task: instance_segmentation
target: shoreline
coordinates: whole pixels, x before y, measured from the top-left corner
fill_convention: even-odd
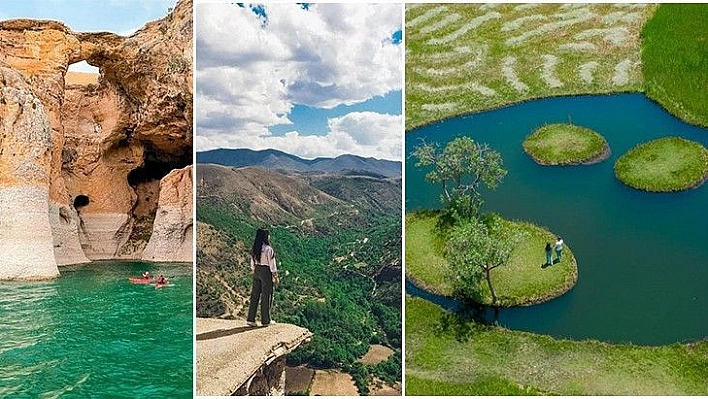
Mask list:
[[[634,90],[628,91],[604,92],[598,93],[586,92],[580,93],[552,95],[533,97],[499,105],[494,107],[477,110],[465,111],[447,116],[431,121],[415,125],[405,127],[404,139],[407,134],[415,130],[426,127],[455,118],[471,116],[523,104],[529,102],[553,98],[559,98],[568,97],[566,98],[593,96],[608,96],[628,94],[640,94],[674,117],[689,125],[704,128],[708,128],[708,124],[704,125],[689,120],[672,112],[657,100],[647,95],[645,90],[634,91]]]

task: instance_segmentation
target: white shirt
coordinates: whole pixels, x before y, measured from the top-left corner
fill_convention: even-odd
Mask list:
[[[563,248],[563,240],[561,239],[557,241],[556,240],[555,246],[555,250],[562,250]]]
[[[259,265],[268,265],[271,273],[276,273],[277,271],[275,256],[273,248],[267,244],[263,244],[259,261],[258,262]],[[251,270],[254,271],[256,263],[254,261],[253,256],[251,256]]]

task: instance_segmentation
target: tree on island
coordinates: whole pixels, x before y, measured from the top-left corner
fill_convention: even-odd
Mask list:
[[[432,166],[432,170],[425,176],[426,180],[435,184],[440,183],[442,187],[441,200],[454,218],[463,220],[477,217],[482,204],[481,195],[478,188],[482,182],[489,188],[494,189],[507,173],[503,167],[501,155],[486,144],[481,144],[465,136],[460,136],[449,142],[441,152],[437,145],[424,143],[416,148],[412,155],[419,161],[414,165],[419,168]]]
[[[492,297],[492,304],[497,304],[497,297],[491,280],[491,271],[507,263],[514,248],[521,238],[519,234],[504,228],[498,216],[481,217],[480,210],[483,203],[479,189],[482,183],[489,188],[494,190],[508,172],[503,167],[501,155],[486,144],[476,142],[468,137],[460,136],[449,142],[441,152],[438,145],[424,143],[417,147],[412,154],[417,160],[415,166],[420,168],[432,166],[432,170],[426,174],[425,179],[432,183],[440,183],[442,188],[441,201],[445,206],[447,214],[452,217],[453,225],[447,232],[447,243],[446,256],[452,269],[457,275],[454,286],[457,293],[463,297],[482,302],[479,294],[475,289],[482,280],[486,281]]]
[[[523,235],[504,226],[500,217],[496,215],[489,215],[484,222],[478,219],[473,219],[461,222],[451,229],[448,239],[446,254],[452,268],[458,274],[454,286],[457,293],[466,298],[470,298],[482,303],[482,296],[474,289],[482,279],[486,280],[492,299],[492,305],[497,304],[497,297],[491,280],[491,271],[506,264],[509,260],[514,249],[521,239]]]

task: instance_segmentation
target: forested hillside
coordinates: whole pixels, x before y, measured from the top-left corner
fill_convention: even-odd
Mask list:
[[[197,169],[197,313],[198,317],[244,317],[251,282],[248,251],[257,227],[268,227],[277,256],[282,282],[275,290],[273,316],[275,320],[307,327],[314,333],[313,341],[290,354],[288,361],[292,364],[306,364],[319,368],[340,367],[351,372],[361,390],[368,375],[376,375],[389,382],[401,381],[401,180],[347,175],[286,173],[251,167],[235,169],[213,165],[200,165]],[[387,361],[374,367],[354,363],[368,350],[370,343],[388,345],[397,351]]]

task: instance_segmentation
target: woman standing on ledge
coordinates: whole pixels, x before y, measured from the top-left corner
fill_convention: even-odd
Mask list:
[[[272,302],[273,290],[273,284],[279,284],[279,278],[277,270],[274,249],[270,246],[268,230],[258,228],[251,252],[251,267],[253,274],[253,281],[247,323],[250,326],[256,326],[255,320],[259,298],[261,303],[261,321],[263,326],[271,325],[276,323],[270,317],[270,310]]]

